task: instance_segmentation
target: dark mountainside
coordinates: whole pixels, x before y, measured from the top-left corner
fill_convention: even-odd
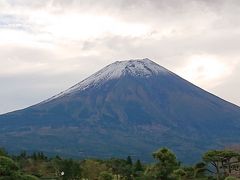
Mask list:
[[[212,149],[222,148],[228,145],[236,144],[240,144],[240,108],[213,95],[197,87],[173,73],[160,66],[148,59],[139,60],[118,61],[104,68],[78,84],[54,97],[35,105],[22,110],[12,112],[0,116],[0,145],[12,152],[18,152],[22,150],[33,151],[42,151],[49,154],[59,154],[64,156],[81,157],[91,157],[106,158],[114,156],[117,157],[125,157],[128,155],[148,161],[152,160],[149,154],[160,147],[164,146],[173,149],[181,161],[188,162],[196,162],[200,157],[202,152]]]

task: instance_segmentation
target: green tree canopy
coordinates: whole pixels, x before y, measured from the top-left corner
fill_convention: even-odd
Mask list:
[[[127,164],[131,166],[133,165],[131,156],[128,156],[127,159]]]
[[[0,156],[8,156],[8,155],[4,148],[0,148]]]
[[[0,156],[0,176],[8,176],[12,174],[14,172],[18,170],[18,168],[16,164],[13,160],[9,158],[4,156]]]
[[[102,171],[104,172],[101,172],[98,179],[101,180],[113,180],[113,175],[110,173],[106,171]]]
[[[207,163],[209,167],[208,171],[216,175],[216,178],[219,179],[225,175],[227,174],[231,174],[231,160],[232,158],[239,159],[240,155],[239,153],[233,151],[227,150],[210,150],[203,155],[203,161]],[[215,170],[212,170],[213,169]]]
[[[173,171],[179,168],[180,164],[177,160],[177,159],[174,153],[170,150],[166,148],[162,148],[157,151],[153,153],[153,156],[158,162],[147,170],[147,174],[149,174],[153,177],[157,179],[161,179],[168,180],[172,179],[172,175]]]

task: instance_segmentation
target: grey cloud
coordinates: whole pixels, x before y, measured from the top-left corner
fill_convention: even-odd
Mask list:
[[[93,0],[43,0],[39,1],[21,0],[5,0],[7,4],[11,5],[13,7],[18,7],[35,8],[39,9],[48,7],[49,8],[56,8],[69,9],[67,8],[81,9],[86,8],[91,9],[91,7],[95,9],[98,8],[111,9],[114,11],[120,9],[124,11],[127,10],[136,11],[140,11],[146,9],[153,8],[160,11],[168,11],[183,12],[186,10],[191,10],[188,8],[198,8],[196,9],[202,8],[202,10],[210,10],[214,9],[220,11],[232,6],[233,5],[237,7],[240,3],[238,0],[227,0],[229,1],[221,0],[157,0],[159,1],[153,0],[120,0],[116,1],[108,0],[97,1]]]
[[[6,45],[0,45],[0,59],[4,60],[6,61],[10,59],[18,61],[31,62],[47,62],[52,59],[55,59],[54,52],[53,52],[49,49],[45,48],[31,47],[24,45],[15,45],[10,44]]]
[[[43,8],[44,6],[44,8],[52,1],[50,0],[51,1],[47,0],[35,1],[27,0],[5,0],[6,3],[10,5],[10,6],[14,8],[15,7],[20,7],[35,8]]]
[[[39,74],[33,73],[33,74],[13,76],[8,76],[0,77],[1,87],[5,87],[0,89],[0,94],[1,104],[0,113],[8,112],[14,110],[23,108],[40,102],[58,93],[63,90],[68,86],[72,86],[75,82],[76,74],[66,75],[68,74],[53,76],[49,76],[51,75],[46,76],[43,74]]]
[[[2,16],[0,13],[0,30],[1,28],[8,29],[14,29],[26,31],[30,31],[30,29],[29,25],[28,25],[24,23],[24,19],[20,18],[17,18],[16,16],[4,14]]]
[[[240,72],[239,74],[240,67],[240,63],[235,67],[235,71],[226,79],[221,84],[216,87],[213,88],[212,91],[219,96],[226,99],[227,100],[231,102],[236,104],[236,105],[240,106],[240,80],[239,82],[240,76]]]
[[[0,80],[1,84],[0,93],[1,104],[0,109],[0,114],[27,107],[33,105],[49,98],[68,88],[81,81],[93,73],[109,63],[110,62],[104,62],[103,58],[91,56],[92,57],[83,57],[79,56],[71,59],[65,59],[66,64],[77,64],[77,70],[66,73],[67,72],[51,73],[57,66],[53,66],[49,67],[48,71],[42,70],[42,71],[23,73],[16,75],[9,74],[7,75],[0,75]],[[92,63],[87,63],[90,61]]]
[[[46,69],[34,69],[34,72],[21,73],[16,76],[7,74],[0,76],[0,80],[2,87],[0,91],[0,98],[4,104],[0,110],[0,113],[27,106],[36,103],[49,97],[71,86],[102,67],[113,61],[118,60],[147,57],[154,60],[163,66],[173,71],[185,65],[187,59],[193,55],[203,54],[220,56],[222,61],[229,63],[235,61],[239,62],[231,76],[227,77],[223,80],[219,86],[209,90],[218,95],[234,102],[240,104],[239,90],[240,62],[239,56],[240,48],[240,1],[236,0],[159,0],[121,0],[117,1],[107,0],[98,1],[92,0],[57,0],[47,1],[12,0],[7,1],[12,8],[29,9],[34,13],[35,10],[44,10],[57,16],[58,13],[62,14],[75,13],[91,13],[99,15],[103,14],[108,15],[129,23],[142,23],[148,25],[152,28],[150,33],[141,37],[119,36],[108,34],[104,36],[84,41],[78,40],[72,41],[61,40],[53,43],[70,54],[65,59],[60,56],[60,50],[53,50],[45,48],[9,45],[0,47],[1,68],[7,68],[5,60],[13,59],[13,63],[29,63],[30,67],[36,62],[45,64]],[[19,24],[19,27],[25,29],[34,29],[34,33],[39,34],[44,33],[34,24],[29,24],[28,20],[13,14],[2,14],[0,21],[0,28],[10,28],[15,24]],[[79,55],[71,55],[67,50],[75,48]],[[167,35],[161,34],[164,30],[168,31]]]

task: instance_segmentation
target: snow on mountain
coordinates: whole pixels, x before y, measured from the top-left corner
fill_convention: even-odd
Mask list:
[[[132,76],[145,77],[147,78],[154,75],[162,74],[171,73],[171,72],[147,58],[143,59],[128,60],[122,61],[117,61],[105,67],[92,75],[79,83],[68,89],[67,90],[60,93],[45,101],[44,102],[44,103],[65,95],[84,90],[90,87],[95,87],[100,85],[112,79],[116,79],[122,76],[128,75]]]

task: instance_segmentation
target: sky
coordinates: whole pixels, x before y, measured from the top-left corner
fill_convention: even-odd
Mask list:
[[[104,0],[13,0],[0,0],[0,114],[27,107],[46,99],[62,91],[79,82],[103,67],[115,61],[131,59],[148,58],[161,65],[200,87],[235,104],[240,105],[240,0],[234,0]]]

